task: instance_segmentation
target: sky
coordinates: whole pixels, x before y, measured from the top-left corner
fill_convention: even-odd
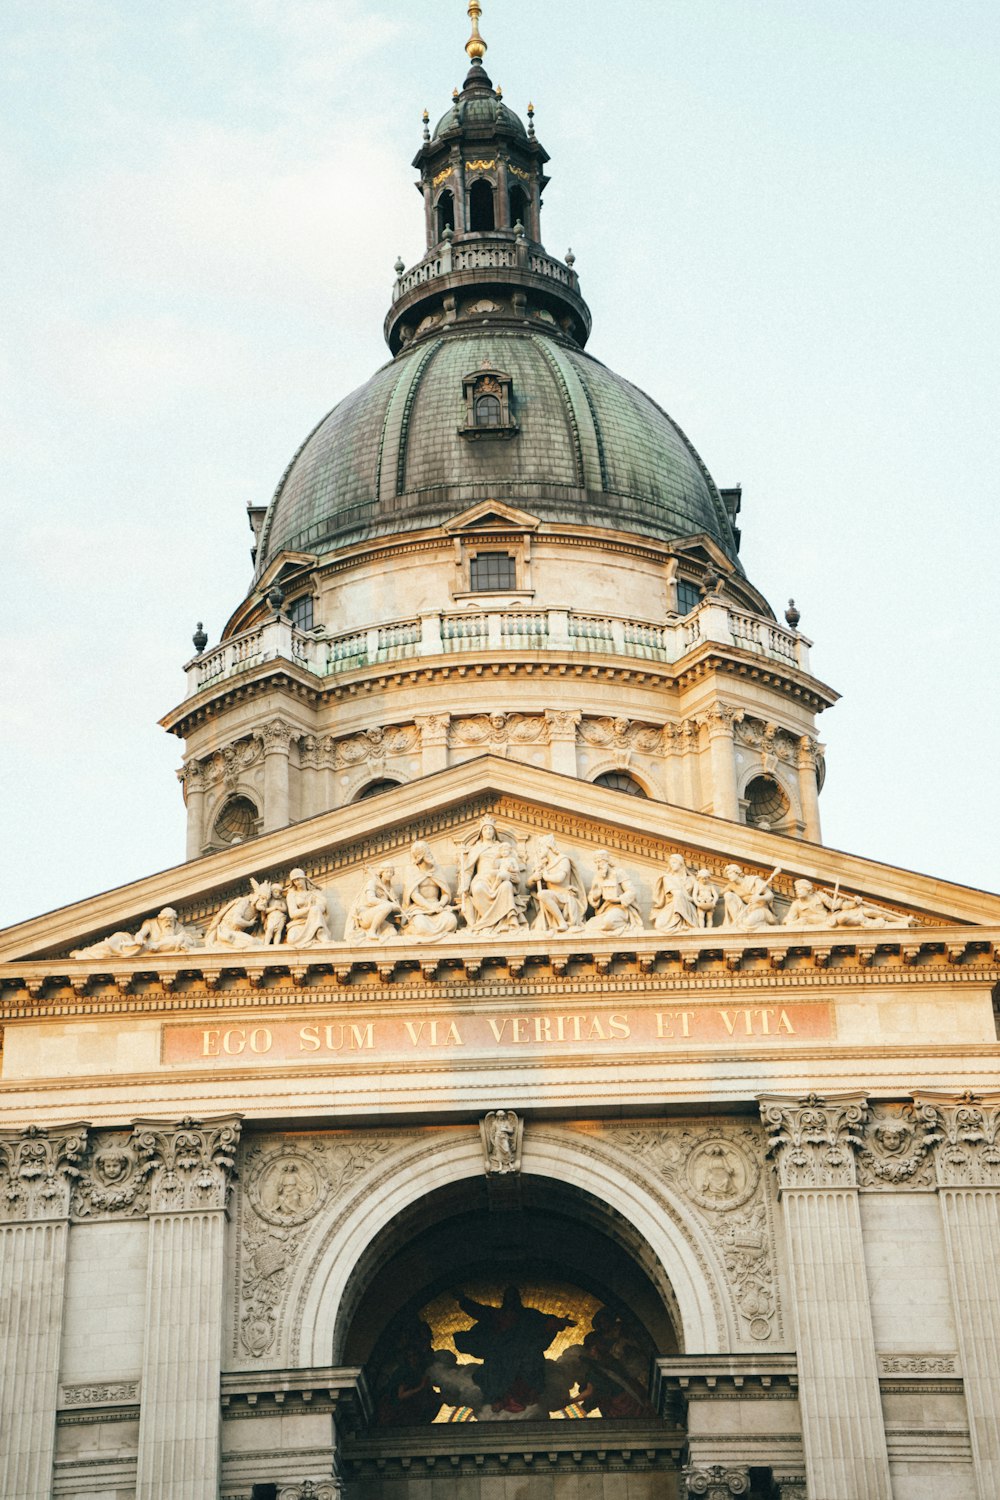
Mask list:
[[[552,156],[542,234],[551,253],[573,252],[595,325],[589,351],[648,391],[689,434],[720,486],[743,483],[743,565],[780,614],[794,594],[818,675],[844,697],[819,723],[829,765],[821,806],[826,844],[970,885],[1000,890],[997,748],[1000,742],[996,592],[1000,491],[998,220],[1000,5],[988,0],[643,0],[627,6],[483,0],[489,71],[515,110],[535,101],[539,136]],[[0,926],[179,863],[185,855],[179,745],[156,721],[182,698],[191,634],[201,619],[214,642],[251,580],[246,504],[266,504],[289,458],[319,417],[387,359],[381,333],[398,253],[412,265],[424,247],[412,165],[425,104],[435,119],[464,75],[465,0],[158,0],[5,0],[0,12],[0,511],[6,568],[0,610],[4,718],[0,842],[9,863]]]

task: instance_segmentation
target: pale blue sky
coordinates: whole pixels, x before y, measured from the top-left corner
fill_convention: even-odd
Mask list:
[[[543,236],[558,255],[571,244],[595,321],[591,352],[647,389],[687,430],[720,484],[744,483],[744,565],[781,613],[789,593],[799,601],[816,671],[845,697],[820,723],[830,767],[821,809],[828,844],[979,886],[1000,887],[995,782],[1000,731],[994,578],[998,540],[997,288],[1000,7],[995,0],[670,0],[613,6],[484,0],[489,69],[515,109],[535,99],[539,135],[553,156]],[[318,417],[384,361],[381,331],[397,252],[410,264],[422,251],[422,216],[410,169],[424,105],[440,114],[463,74],[464,0],[392,5],[361,0],[5,0],[0,16],[0,186],[3,196],[0,446],[6,559],[2,636],[5,689],[3,844],[10,865],[0,920],[7,923],[178,862],[185,846],[177,745],[155,723],[183,694],[182,664],[199,617],[215,638],[250,579],[245,504],[266,502],[290,455]]]

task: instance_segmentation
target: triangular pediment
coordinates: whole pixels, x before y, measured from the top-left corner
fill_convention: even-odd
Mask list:
[[[495,500],[486,500],[461,513],[448,522],[443,529],[450,534],[498,529],[536,530],[540,523],[539,518],[527,512]]]
[[[581,947],[628,944],[672,950],[694,944],[786,946],[822,940],[831,944],[929,942],[942,928],[1000,927],[1000,897],[667,805],[643,800],[537,768],[486,755],[422,780],[48,914],[0,933],[0,965],[28,961],[83,966],[84,970],[148,969],[160,954],[177,964],[220,953],[276,962],[289,958],[289,938],[307,933],[310,952],[342,953],[360,948],[487,949],[542,943]],[[378,904],[366,887],[391,865],[388,900],[403,903],[414,876],[412,849],[417,840],[428,844],[431,875],[448,891],[456,920],[415,925],[392,912],[371,937],[358,903]],[[321,893],[324,931],[311,931],[288,916],[274,943],[262,946],[268,903],[260,888],[272,883],[286,893],[293,870],[304,871],[304,889]],[[256,916],[246,909],[247,950],[219,935],[219,915],[231,904],[252,896],[260,902]],[[609,893],[616,879],[632,890],[631,915],[607,914],[603,925],[596,896],[603,869]],[[488,816],[511,858],[507,872],[498,872],[492,852],[473,858]],[[154,920],[165,907],[173,910],[191,942],[163,943]],[[518,910],[504,909],[504,880],[515,890]],[[487,900],[491,887],[500,892],[494,909]],[[556,893],[547,904],[538,894],[549,887]]]

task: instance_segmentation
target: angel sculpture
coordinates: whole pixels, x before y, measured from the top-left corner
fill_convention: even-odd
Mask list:
[[[261,923],[271,900],[272,886],[270,882],[264,881],[259,883],[250,877],[251,891],[232,900],[212,918],[205,935],[206,947],[227,947],[239,950],[247,950],[264,946],[264,939],[256,930]]]
[[[398,923],[402,910],[394,880],[394,867],[386,865],[375,871],[369,871],[348,915],[344,940],[377,942],[391,939],[398,935]]]
[[[485,1153],[485,1167],[488,1174],[493,1175],[511,1174],[517,1171],[520,1164],[520,1147],[521,1125],[514,1111],[501,1108],[486,1115],[482,1122],[482,1134]]]
[[[548,834],[539,839],[537,856],[531,879],[537,911],[532,927],[537,931],[580,931],[587,906],[586,888],[575,864],[569,856],[562,853],[556,848],[554,835]]]
[[[515,931],[527,925],[524,913],[526,902],[519,892],[523,866],[515,847],[499,836],[494,819],[488,816],[481,822],[478,840],[460,851],[459,872],[459,903],[464,919],[471,930],[484,934],[497,934]]]

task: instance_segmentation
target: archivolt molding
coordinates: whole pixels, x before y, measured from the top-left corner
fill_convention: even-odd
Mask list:
[[[478,1125],[412,1137],[402,1133],[338,1135],[311,1139],[270,1137],[256,1141],[246,1154],[239,1197],[232,1355],[240,1365],[263,1359],[291,1368],[323,1366],[340,1355],[352,1309],[345,1299],[355,1268],[375,1237],[403,1211],[443,1185],[483,1176],[482,1146]],[[649,1248],[663,1281],[673,1290],[679,1338],[701,1352],[724,1352],[732,1348],[737,1321],[718,1245],[713,1243],[704,1216],[665,1180],[651,1180],[630,1166],[627,1154],[569,1128],[531,1126],[525,1129],[522,1173],[577,1187],[608,1206]],[[291,1196],[280,1188],[285,1177],[292,1181]]]

